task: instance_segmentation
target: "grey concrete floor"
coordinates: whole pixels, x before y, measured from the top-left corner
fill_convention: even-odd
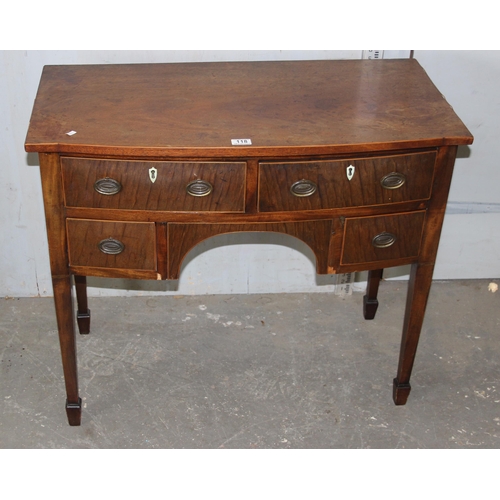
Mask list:
[[[108,298],[91,298],[91,335],[78,337],[79,377],[84,408],[81,427],[67,426],[64,388],[52,298],[0,299],[0,448],[319,448],[326,449],[363,448],[498,448],[500,444],[500,307],[500,293],[488,292],[488,281],[434,282],[412,377],[412,391],[406,406],[398,407],[392,403],[392,380],[396,371],[407,284],[383,281],[379,294],[380,307],[374,321],[363,320],[361,292],[343,299],[330,294],[308,294]]]

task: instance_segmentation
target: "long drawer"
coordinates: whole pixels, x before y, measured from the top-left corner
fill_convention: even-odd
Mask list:
[[[259,169],[259,212],[310,210],[359,206],[368,206],[416,200],[430,199],[436,153],[432,151],[406,155],[327,161],[318,161],[275,163],[261,163]]]
[[[131,161],[62,157],[61,161],[63,177],[65,204],[69,207],[85,207],[115,209],[176,211],[189,212],[208,211],[229,212],[243,212],[245,208],[245,190],[246,164],[242,162],[187,162]]]

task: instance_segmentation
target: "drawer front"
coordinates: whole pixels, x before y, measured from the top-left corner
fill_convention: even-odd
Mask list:
[[[405,155],[345,160],[283,163],[260,163],[259,198],[259,208],[261,212],[276,211],[309,210],[387,204],[415,200],[424,200],[430,198],[436,152],[428,152]]]
[[[341,260],[342,265],[386,261],[398,259],[407,259],[418,256],[419,252],[425,215],[425,210],[413,213],[372,217],[346,218],[344,228],[344,239]]]
[[[86,207],[116,209],[176,211],[203,211],[243,212],[245,207],[244,195],[245,191],[246,163],[242,162],[237,163],[215,162],[158,162],[111,160],[87,159],[63,157],[61,161],[62,167],[66,207]]]
[[[155,223],[114,222],[76,219],[67,219],[67,226],[69,253],[69,261],[71,266],[78,266],[143,270],[156,270]]]

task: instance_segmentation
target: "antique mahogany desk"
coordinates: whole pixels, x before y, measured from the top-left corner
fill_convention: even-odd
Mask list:
[[[76,287],[78,329],[83,334],[89,333],[90,313],[87,306],[86,276],[123,277],[138,279],[178,279],[184,256],[201,241],[227,232],[283,232],[304,241],[316,255],[317,273],[370,272],[364,303],[364,318],[373,319],[377,308],[377,291],[384,267],[412,264],[398,367],[392,395],[397,406],[405,404],[410,391],[409,381],[423,319],[458,145],[472,144],[472,136],[415,60],[262,62],[53,66],[44,67],[26,141],[25,150],[39,154],[56,312],[67,396],[66,409],[70,425],[81,424],[81,401],[78,390],[72,283]]]

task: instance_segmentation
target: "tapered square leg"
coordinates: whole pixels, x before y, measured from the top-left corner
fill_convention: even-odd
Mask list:
[[[66,234],[66,224],[62,180],[59,155],[54,153],[40,153],[39,157],[40,161],[42,186],[44,194],[44,204],[46,220],[55,308],[66,393],[67,400],[66,407],[69,425],[80,425],[81,417],[81,401],[79,395],[77,369],[76,344],[72,294],[72,280],[68,270],[68,248]]]
[[[396,405],[405,405],[410,392],[411,387],[409,382],[418,345],[421,330],[423,323],[427,301],[432,281],[433,269],[434,265],[423,265],[416,263],[412,265],[408,290],[400,353],[397,375],[393,383],[393,400]]]
[[[71,281],[70,276],[53,277],[54,298],[58,328],[61,353],[67,399],[66,402],[66,410],[69,424],[73,426],[80,425],[81,419],[81,400],[79,396],[77,368],[76,345],[72,299],[71,294]]]

